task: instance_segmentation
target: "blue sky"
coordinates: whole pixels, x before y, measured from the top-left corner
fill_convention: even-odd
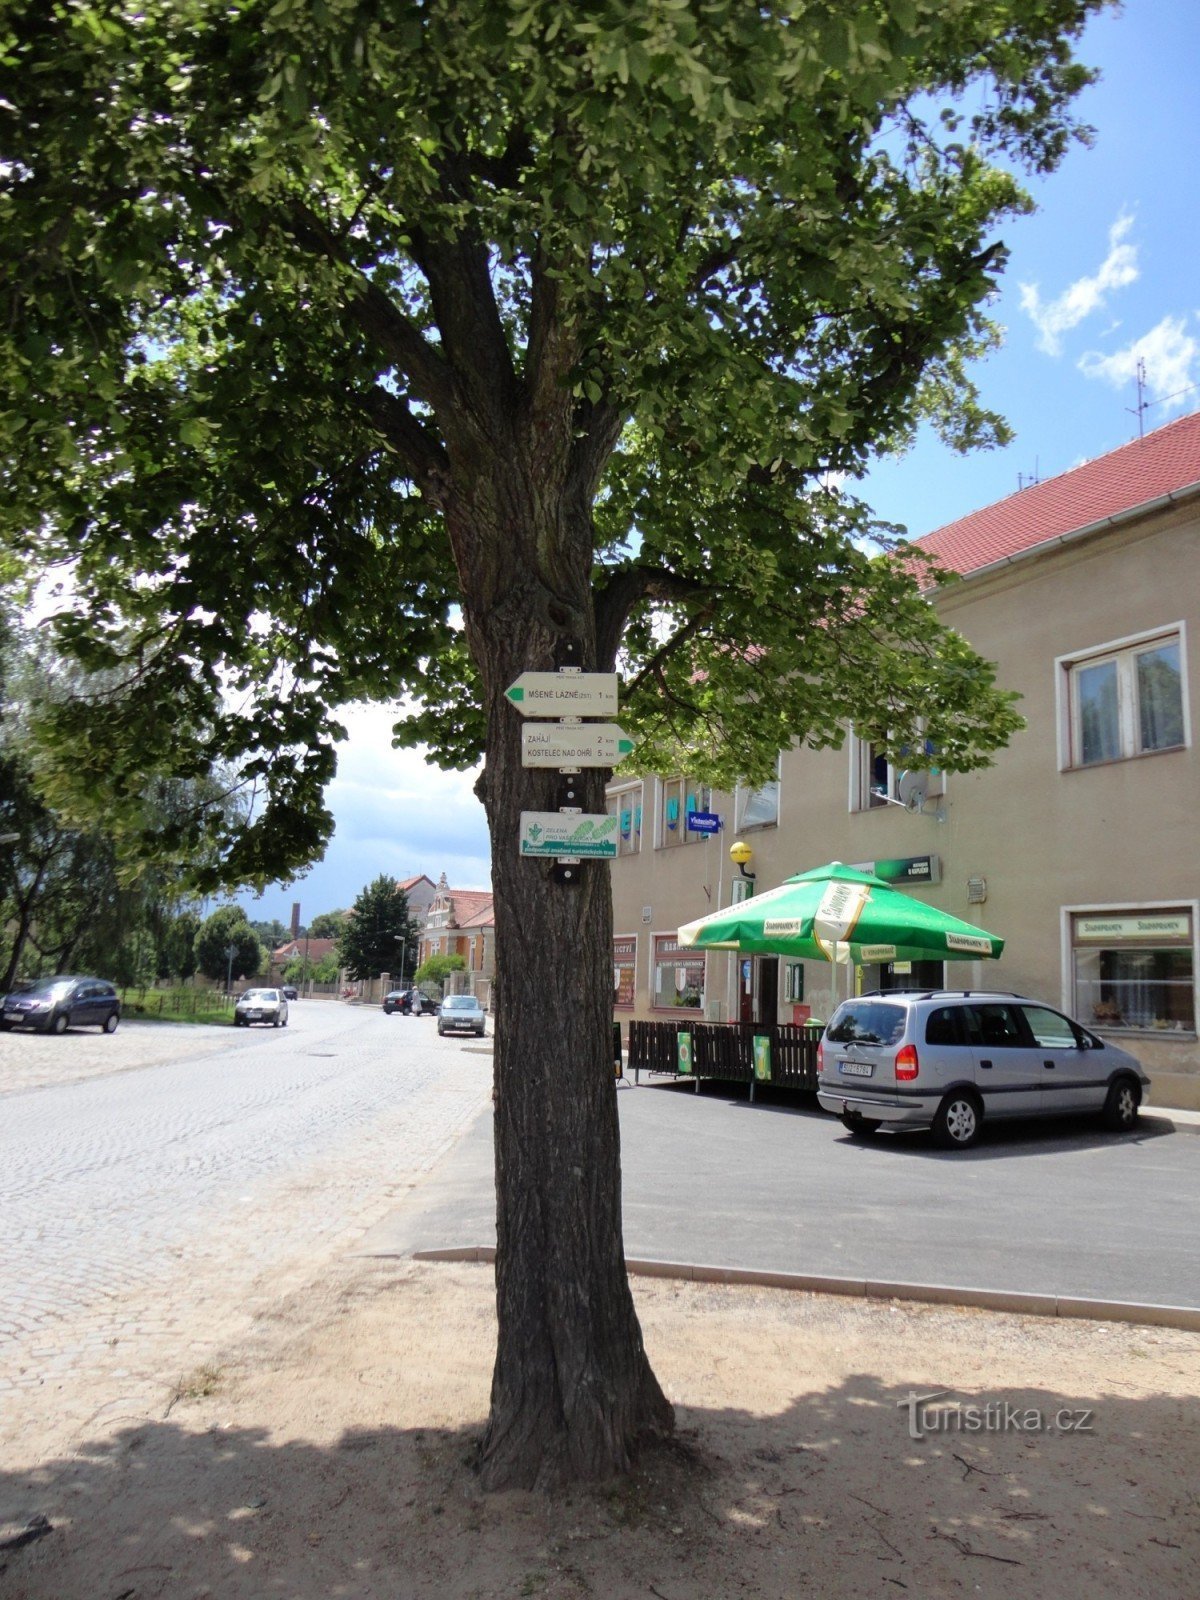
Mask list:
[[[976,370],[984,401],[1007,417],[1017,436],[1006,450],[960,457],[924,434],[902,460],[879,462],[859,490],[880,515],[906,526],[914,538],[1019,490],[1020,480],[1047,479],[1137,436],[1135,370],[1139,355],[1146,365],[1146,431],[1200,406],[1200,172],[1196,83],[1200,75],[1200,0],[1127,0],[1123,10],[1093,21],[1080,56],[1104,75],[1081,99],[1081,116],[1097,130],[1093,148],[1075,148],[1055,175],[1029,185],[1040,210],[1006,225],[1001,233],[1012,254],[992,315],[1005,327],[1005,344]],[[338,824],[324,860],[293,886],[270,889],[260,900],[240,896],[252,915],[289,921],[292,902],[301,902],[303,919],[350,903],[376,874],[447,876],[456,888],[487,887],[489,852],[483,812],[472,792],[473,774],[439,773],[414,753],[390,749],[391,715],[383,708],[359,708],[348,716],[350,731],[328,799]]]

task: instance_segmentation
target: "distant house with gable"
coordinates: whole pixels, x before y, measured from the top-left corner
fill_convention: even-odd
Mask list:
[[[425,919],[420,946],[420,958],[422,962],[435,955],[461,955],[465,960],[470,987],[478,991],[481,985],[489,984],[494,972],[494,925],[493,896],[490,890],[462,890],[450,887],[444,872],[436,888],[433,900]]]

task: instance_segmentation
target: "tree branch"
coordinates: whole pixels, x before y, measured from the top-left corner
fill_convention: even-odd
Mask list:
[[[428,403],[435,410],[449,410],[457,400],[453,374],[438,351],[424,337],[419,330],[382,290],[345,259],[341,242],[309,209],[296,205],[282,224],[287,232],[302,248],[354,274],[354,291],[347,307],[360,329],[374,340],[378,348],[403,372],[415,397]]]
[[[598,666],[603,670],[614,662],[627,619],[640,599],[675,600],[701,599],[714,594],[711,585],[672,572],[667,569],[637,564],[612,571],[606,582],[596,591],[594,603]]]
[[[449,459],[441,442],[413,413],[404,398],[377,386],[364,399],[363,408],[370,423],[384,438],[429,503],[439,509],[444,509],[450,471]]]
[[[668,638],[647,662],[631,683],[626,686],[626,693],[632,693],[638,689],[649,675],[654,675],[666,693],[667,689],[662,669],[671,656],[703,627],[711,617],[711,606],[697,612]]]

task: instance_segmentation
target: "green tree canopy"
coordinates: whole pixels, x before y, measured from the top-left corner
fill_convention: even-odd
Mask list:
[[[257,976],[264,966],[265,953],[242,908],[234,904],[217,908],[202,924],[195,940],[196,959],[201,972],[211,979],[225,982],[230,976],[234,980]]]
[[[602,0],[148,0],[123,10],[107,0],[16,1],[0,23],[0,275],[7,313],[0,321],[0,531],[43,561],[70,562],[77,603],[57,631],[88,667],[114,675],[103,718],[63,705],[43,731],[78,802],[135,814],[146,772],[236,763],[252,794],[250,818],[204,818],[219,851],[195,875],[204,884],[276,877],[312,860],[332,825],[323,797],[346,700],[420,696],[398,735],[457,765],[487,754],[480,792],[489,815],[495,894],[499,1346],[482,1472],[491,1486],[610,1474],[672,1416],[646,1362],[624,1272],[611,1063],[611,913],[602,868],[559,881],[518,856],[519,813],[563,804],[555,774],[525,770],[507,686],[527,668],[620,668],[626,725],[647,764],[719,780],[766,778],[782,745],[839,743],[849,722],[894,752],[931,740],[950,770],[985,764],[1018,723],[988,664],[934,616],[918,566],[850,491],[874,452],[900,443],[924,417],[964,447],[1004,436],[972,387],[967,364],[995,338],[984,312],[1005,254],[999,227],[1028,206],[1015,173],[1053,168],[1074,136],[1069,103],[1087,77],[1070,46],[1099,0]],[[587,773],[575,788],[586,812],[603,810],[602,775]]]
[[[467,961],[459,954],[435,954],[426,959],[417,969],[413,976],[415,982],[419,984],[425,981],[442,984],[450,973],[465,970]]]
[[[330,938],[337,939],[341,934],[346,922],[347,914],[343,909],[319,913],[313,918],[308,930],[309,936],[313,938]]]
[[[315,982],[326,984],[335,982],[339,974],[339,967],[336,955],[331,951],[321,959],[312,970],[311,977]]]
[[[403,967],[410,967],[417,948],[418,927],[409,910],[407,896],[391,876],[382,873],[362,890],[355,901],[352,913],[347,918],[339,938],[338,953],[341,964],[354,979],[371,979],[386,973],[399,976]]]

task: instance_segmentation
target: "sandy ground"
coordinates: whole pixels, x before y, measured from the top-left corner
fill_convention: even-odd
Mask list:
[[[0,1456],[0,1542],[0,1588],[6,1600],[94,1600],[424,1597],[452,1600],[523,1596],[705,1600],[736,1596],[915,1596],[1194,1597],[1200,1589],[1200,1336],[1172,1330],[1015,1317],[758,1290],[635,1280],[635,1292],[651,1359],[678,1411],[678,1441],[649,1454],[629,1480],[555,1498],[480,1494],[470,1463],[486,1413],[494,1324],[490,1267],[349,1260],[260,1319],[250,1340],[194,1371],[173,1375],[154,1414],[99,1413],[70,1440],[31,1413]],[[913,1439],[907,1396],[949,1390],[931,1409],[943,1424]]]

